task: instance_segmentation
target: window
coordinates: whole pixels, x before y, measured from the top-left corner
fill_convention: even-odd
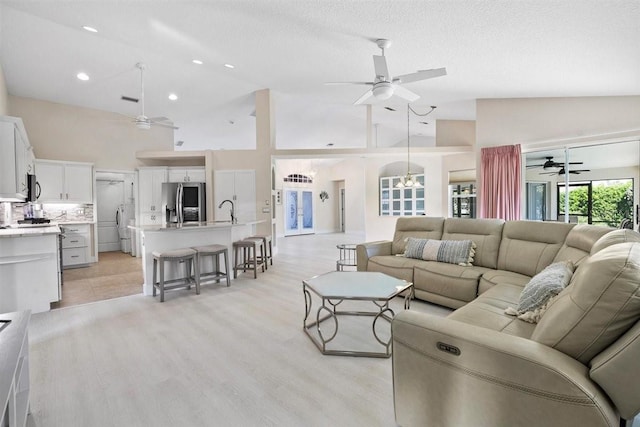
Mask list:
[[[400,176],[380,177],[380,216],[412,216],[425,214],[424,187],[424,174],[417,174],[413,176],[421,185],[420,187],[408,188],[398,188],[394,187],[402,180]]]
[[[313,183],[313,179],[310,177],[306,175],[300,174],[290,174],[282,179],[284,182],[303,183],[309,183],[309,184]]]
[[[633,219],[633,179],[621,179],[619,180],[595,180],[569,184],[569,222],[585,223],[618,228],[624,219]],[[562,219],[565,213],[565,187],[563,183],[558,183],[557,187],[558,195],[558,219]]]
[[[476,187],[475,183],[461,183],[459,184],[451,185],[449,186],[451,198],[451,216],[459,218],[476,218]]]

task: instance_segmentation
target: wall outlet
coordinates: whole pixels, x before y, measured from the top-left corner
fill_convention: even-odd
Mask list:
[[[262,210],[263,213],[270,213],[270,208],[268,207],[263,207]]]
[[[76,214],[79,215],[84,215],[85,213],[85,209],[83,208],[80,208],[76,209]]]

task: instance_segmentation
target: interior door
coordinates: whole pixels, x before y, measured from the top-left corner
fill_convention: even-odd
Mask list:
[[[96,180],[97,196],[97,210],[98,232],[98,252],[117,251],[121,250],[120,240],[116,218],[116,214],[119,206],[124,203],[124,181],[114,181]],[[124,220],[120,217],[120,224]]]
[[[313,200],[313,191],[309,189],[284,189],[285,195],[285,236],[305,234],[310,234],[314,233]]]

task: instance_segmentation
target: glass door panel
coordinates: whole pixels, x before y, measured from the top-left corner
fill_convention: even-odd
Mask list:
[[[304,189],[284,189],[285,197],[285,236],[305,234],[310,234],[314,232],[313,201],[313,191]]]

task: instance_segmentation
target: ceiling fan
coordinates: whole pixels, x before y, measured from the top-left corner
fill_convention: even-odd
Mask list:
[[[543,175],[565,175],[566,173],[565,168],[561,167],[558,171],[554,172],[545,172],[539,174]],[[583,172],[590,172],[590,170],[586,169],[577,169],[575,170],[569,170],[570,175],[571,174],[579,174]]]
[[[136,63],[134,66],[140,70],[141,85],[140,98],[138,99],[126,96],[122,96],[121,99],[130,102],[141,103],[141,114],[133,118],[133,122],[138,129],[146,130],[150,129],[151,125],[155,125],[175,129],[179,129],[178,127],[174,126],[169,118],[163,116],[150,118],[145,115],[144,90],[144,76],[145,64],[141,63]]]
[[[543,164],[533,165],[527,165],[527,168],[543,167],[543,169],[556,168],[564,168],[565,163],[563,161],[562,163],[553,161],[553,156],[548,156],[547,155],[546,160]],[[574,165],[583,164],[583,162],[569,162],[570,165]]]
[[[416,101],[420,96],[400,85],[403,84],[429,79],[446,75],[446,69],[442,68],[425,70],[421,70],[413,73],[392,77],[389,72],[384,51],[391,45],[391,41],[386,39],[379,39],[375,42],[382,51],[382,55],[373,55],[375,74],[375,79],[371,82],[337,82],[325,83],[328,85],[362,85],[373,86],[354,103],[356,105],[361,104],[373,97],[380,100],[385,100],[390,98],[391,96],[396,95],[410,102]]]

